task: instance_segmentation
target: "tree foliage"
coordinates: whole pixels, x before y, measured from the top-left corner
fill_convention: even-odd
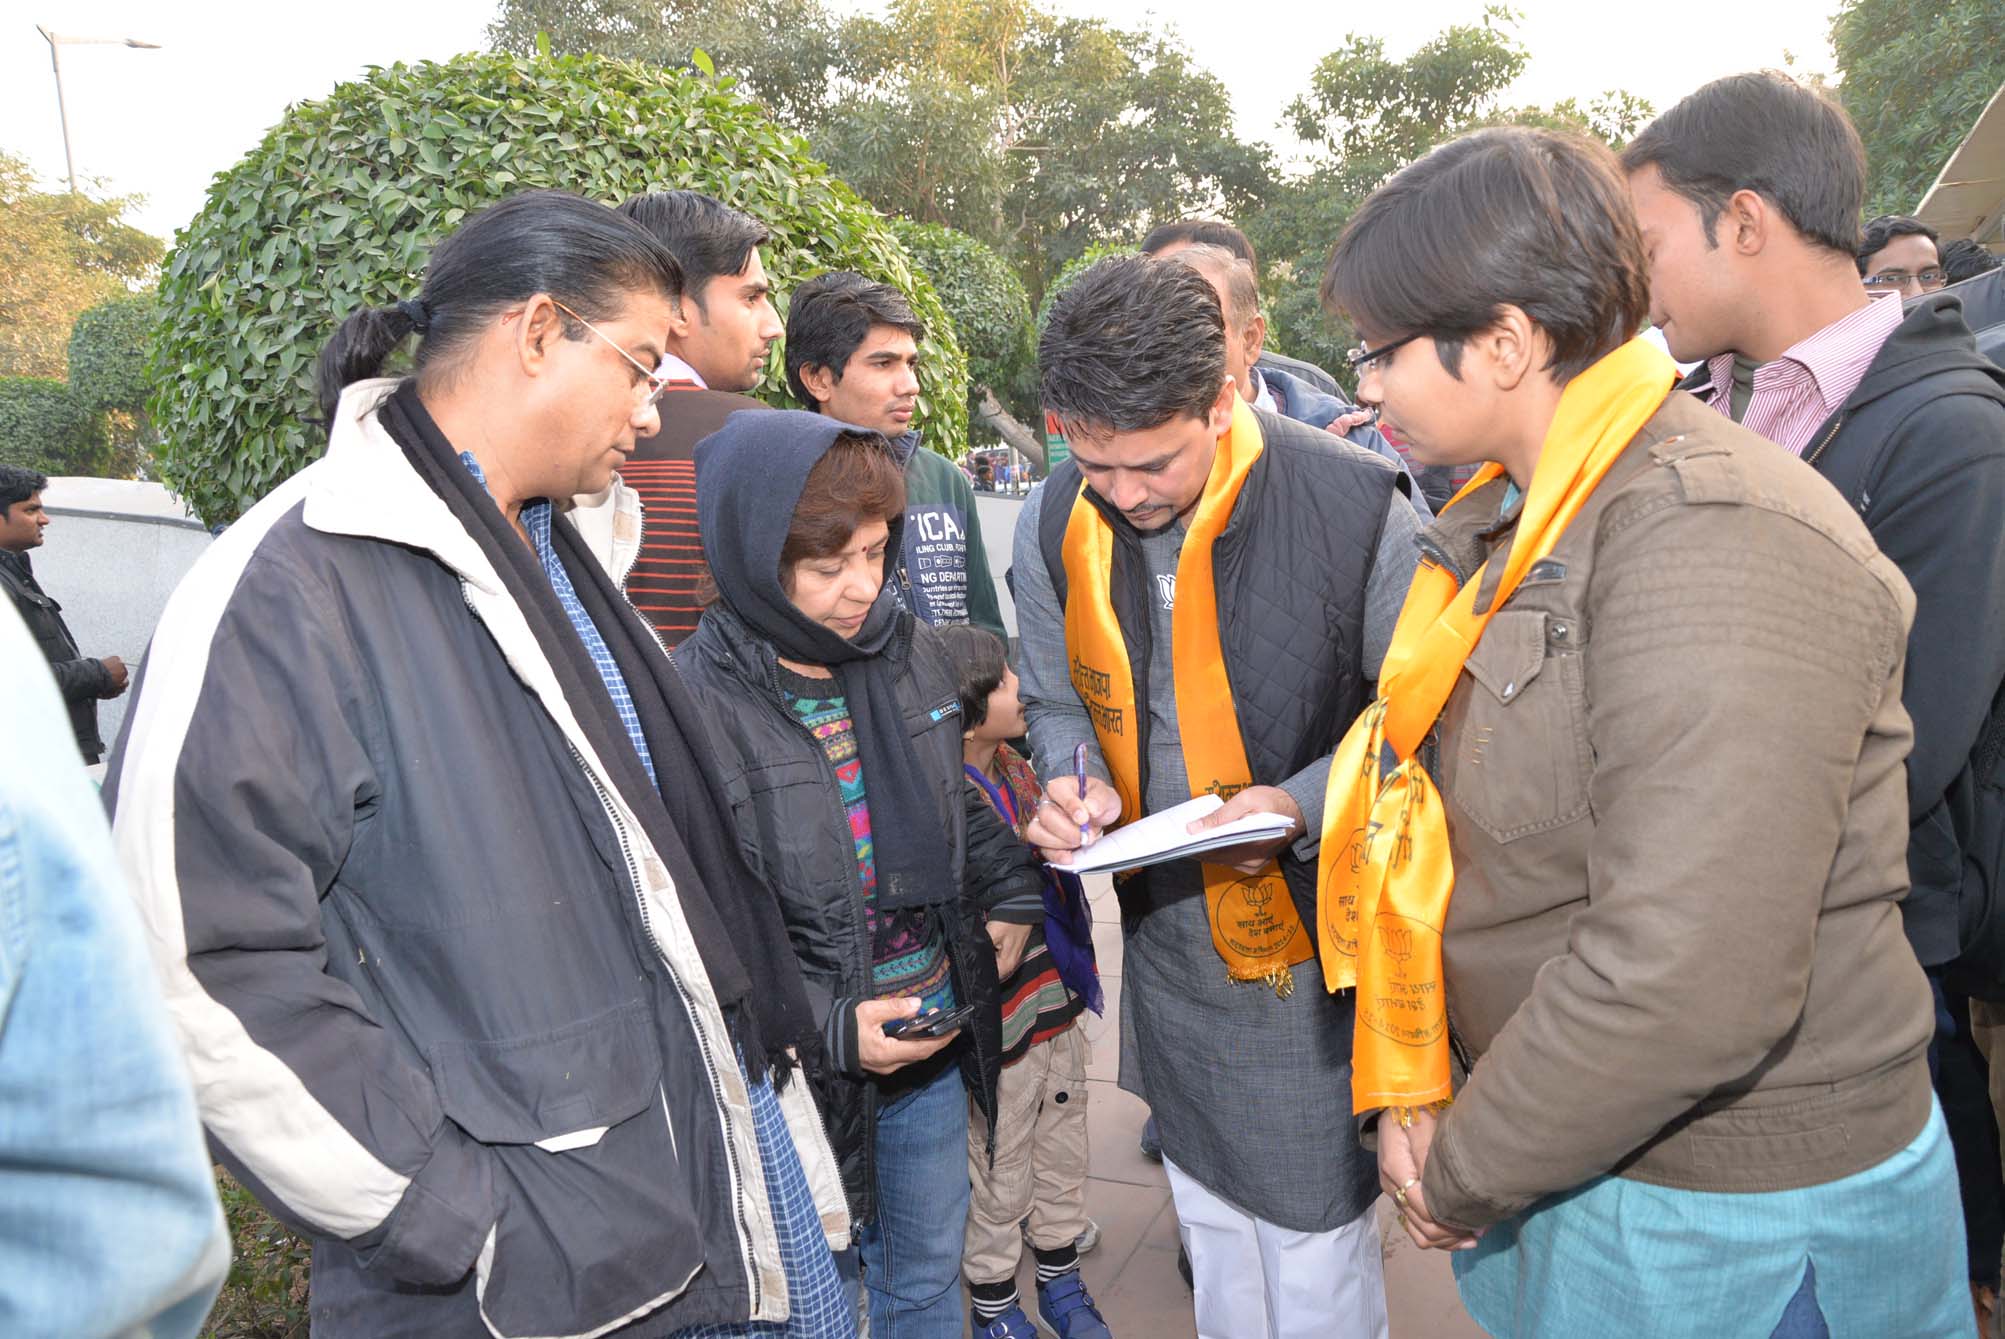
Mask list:
[[[72,329],[67,351],[69,396],[83,411],[97,417],[110,453],[98,471],[111,477],[131,478],[147,464],[155,435],[146,404],[152,388],[147,376],[148,343],[159,313],[152,293],[123,293],[79,315]]]
[[[1896,0],[1845,0],[1831,23],[1831,36],[1840,82],[1836,91],[1862,137],[1868,158],[1868,215],[1912,212],[2005,78],[2005,0],[1941,0],[1922,11]]]
[[[1306,172],[1272,192],[1264,208],[1242,222],[1260,254],[1270,347],[1340,373],[1344,352],[1356,342],[1348,325],[1323,313],[1317,293],[1327,256],[1348,220],[1369,194],[1398,170],[1449,138],[1482,126],[1509,123],[1565,129],[1620,145],[1653,115],[1649,103],[1617,89],[1586,100],[1566,99],[1550,107],[1508,106],[1504,97],[1530,58],[1516,33],[1518,14],[1502,5],[1490,5],[1479,21],[1446,28],[1401,61],[1388,56],[1382,39],[1352,34],[1317,64],[1308,91],[1289,105],[1296,134],[1317,149]]]
[[[26,163],[0,153],[0,377],[63,377],[71,325],[80,312],[153,277],[162,256],[161,242],[121,221],[135,199],[41,191]]]
[[[80,314],[72,328],[68,349],[69,388],[72,396],[86,411],[109,416],[112,439],[139,445],[151,442],[151,425],[145,409],[151,387],[146,375],[147,345],[159,313],[152,293],[120,295]]]
[[[160,388],[149,406],[164,439],[156,452],[162,476],[207,522],[227,521],[321,449],[312,382],[316,353],[339,321],[360,304],[385,304],[415,293],[429,248],[471,211],[525,188],[559,186],[610,203],[642,191],[687,187],[706,191],[760,219],[774,234],[763,256],[780,294],[823,269],[852,268],[906,291],[929,329],[918,419],[930,442],[951,456],[966,446],[965,361],[931,285],[914,273],[884,222],[753,103],[709,79],[602,58],[480,55],[381,69],[317,102],[295,105],[246,158],[215,181],[203,210],[183,234],[161,282],[162,318],[148,371]],[[783,403],[776,349],[763,392]]]
[[[892,229],[917,269],[929,278],[953,322],[957,339],[968,357],[971,417],[985,387],[1020,417],[1030,414],[1035,403],[1035,353],[1029,297],[1019,277],[995,251],[973,238],[943,226],[900,219],[892,221]]]
[[[112,466],[112,451],[105,435],[103,418],[76,402],[63,382],[45,378],[0,378],[0,462],[24,466],[49,475],[102,475]]]
[[[674,68],[700,69],[730,76],[786,127],[805,129],[820,125],[828,112],[834,83],[850,74],[853,63],[842,41],[840,26],[821,0],[504,0],[486,32],[493,49],[525,57],[539,54],[539,37],[557,54],[616,56]]]
[[[1308,92],[1291,102],[1287,112],[1300,139],[1320,150],[1320,170],[1359,199],[1390,175],[1459,128],[1476,123],[1496,108],[1501,94],[1522,72],[1530,56],[1510,32],[1515,16],[1507,9],[1490,5],[1478,23],[1451,26],[1401,61],[1387,56],[1383,38],[1353,33],[1316,65]]]
[[[883,211],[958,229],[994,247],[1016,267],[1035,297],[1051,272],[1095,242],[1161,219],[1199,211],[1245,212],[1258,205],[1273,175],[1269,151],[1234,136],[1228,91],[1178,43],[1161,33],[1118,29],[1100,20],[1061,17],[1031,0],[893,0],[883,17],[836,19],[820,0],[730,0],[714,5],[636,0],[504,0],[489,36],[506,50],[527,51],[542,30],[555,48],[676,64],[699,46],[812,143],[817,156]]]
[[[881,207],[924,221],[946,223],[990,243],[1014,260],[1034,288],[1089,246],[1150,223],[1203,210],[1245,211],[1259,204],[1273,177],[1270,151],[1235,137],[1228,91],[1176,41],[1157,32],[1118,29],[1101,20],[1060,17],[1026,0],[977,5],[965,0],[894,0],[885,18],[853,21],[853,44],[875,68],[813,140],[831,166]]]

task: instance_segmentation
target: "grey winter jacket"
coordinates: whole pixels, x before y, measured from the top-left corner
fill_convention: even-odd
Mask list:
[[[363,382],[344,394],[325,458],[294,476],[228,530],[181,583],[162,617],[106,787],[117,839],[219,1156],[272,1208],[315,1239],[312,1305],[316,1336],[656,1336],[695,1324],[779,1318],[787,1297],[744,1078],[667,871],[593,750],[523,614],[478,546],[376,421],[374,405],[394,382]],[[847,1245],[849,1227],[830,1152],[802,1083],[780,1095],[833,1245]]]

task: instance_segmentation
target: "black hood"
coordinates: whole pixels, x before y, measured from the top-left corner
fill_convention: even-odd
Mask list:
[[[1978,352],[1972,332],[1964,319],[1961,299],[1957,295],[1940,292],[1923,296],[1909,307],[1900,326],[1891,334],[1862,381],[1844,406],[1846,413],[1929,377],[1956,372],[1976,372],[1988,380],[1993,395],[2005,403],[2005,371]]]

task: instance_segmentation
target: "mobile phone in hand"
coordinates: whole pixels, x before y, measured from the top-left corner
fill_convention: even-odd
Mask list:
[[[883,1025],[883,1032],[887,1037],[915,1039],[935,1038],[953,1032],[967,1022],[974,1015],[975,1007],[970,1003],[946,1011],[935,1009],[913,1017],[893,1020]]]

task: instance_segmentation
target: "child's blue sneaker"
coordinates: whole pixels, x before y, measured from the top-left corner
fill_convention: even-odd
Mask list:
[[[1037,1286],[1040,1317],[1044,1324],[1061,1339],[1112,1339],[1111,1332],[1098,1311],[1077,1270],[1071,1270],[1048,1283],[1041,1283]]]
[[[1020,1305],[1015,1305],[984,1327],[978,1315],[971,1311],[970,1328],[974,1339],[1037,1339],[1037,1331]]]

